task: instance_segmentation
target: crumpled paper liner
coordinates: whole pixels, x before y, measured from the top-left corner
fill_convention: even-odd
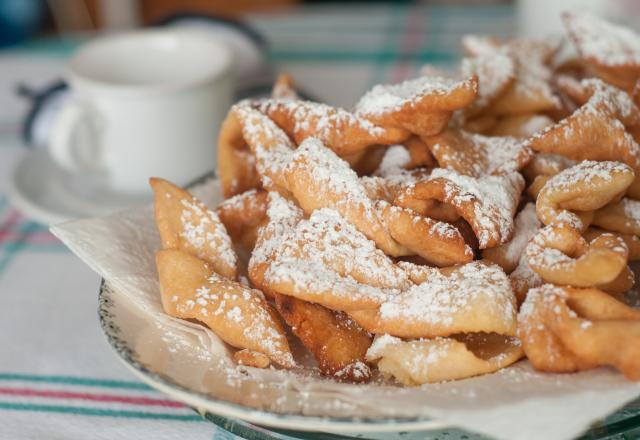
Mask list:
[[[497,373],[464,380],[412,388],[404,388],[380,381],[373,384],[359,385],[340,383],[318,376],[316,369],[304,368],[293,371],[270,369],[262,370],[235,366],[228,350],[215,334],[203,327],[169,317],[162,312],[154,255],[161,245],[150,205],[105,217],[73,221],[52,227],[51,231],[87,264],[107,281],[111,289],[126,298],[138,318],[148,324],[140,327],[139,343],[136,349],[137,360],[150,370],[172,378],[176,382],[193,390],[210,394],[216,398],[274,412],[320,416],[371,418],[432,418],[500,439],[569,439],[588,429],[591,423],[603,418],[640,395],[640,384],[630,382],[613,370],[604,368],[581,373],[560,375],[535,372],[525,360]],[[221,200],[220,186],[214,180],[194,188],[193,193],[211,207]]]

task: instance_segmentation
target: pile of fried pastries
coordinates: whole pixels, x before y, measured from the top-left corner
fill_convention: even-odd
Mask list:
[[[640,257],[640,35],[592,16],[565,14],[566,38],[504,41],[488,37],[467,36],[461,41],[466,55],[455,74],[425,66],[420,77],[399,84],[374,86],[349,110],[299,99],[290,76],[279,77],[270,98],[240,101],[232,107],[220,130],[218,174],[225,200],[212,210],[184,190],[162,179],[150,180],[155,194],[155,214],[163,248],[156,255],[162,302],[167,315],[203,324],[228,343],[238,364],[253,367],[301,368],[290,347],[297,338],[313,357],[321,374],[340,380],[365,383],[379,372],[407,386],[465,378],[500,370],[526,357],[537,371],[569,373],[608,365],[632,380],[640,380],[640,310],[629,305],[635,277],[628,264]]]

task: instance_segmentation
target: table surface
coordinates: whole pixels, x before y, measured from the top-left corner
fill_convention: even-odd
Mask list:
[[[20,81],[35,87],[50,83],[60,77],[64,61],[83,38],[40,40],[0,54],[0,301],[0,438],[23,439],[59,438],[64,439],[176,438],[186,434],[190,439],[235,438],[203,420],[188,408],[170,400],[136,380],[113,355],[100,332],[96,313],[99,278],[49,233],[47,227],[25,217],[12,207],[4,192],[13,167],[27,151],[20,141],[19,132],[27,105],[15,96],[15,87]],[[268,58],[276,71],[290,72],[303,89],[329,103],[349,107],[372,85],[385,82],[396,82],[412,76],[426,63],[453,65],[460,55],[459,38],[463,33],[487,33],[500,36],[511,35],[513,28],[513,10],[508,7],[422,7],[391,4],[371,6],[308,6],[266,15],[248,17],[249,21],[264,35],[269,44]]]

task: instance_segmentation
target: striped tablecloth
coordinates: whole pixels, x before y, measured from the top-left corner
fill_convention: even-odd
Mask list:
[[[40,85],[56,78],[65,59],[78,44],[77,39],[38,41],[0,56],[0,439],[111,439],[164,438],[215,439],[235,438],[203,420],[188,408],[167,398],[135,380],[111,353],[99,330],[96,316],[98,277],[59,243],[44,226],[26,218],[12,207],[3,192],[12,169],[26,151],[19,141],[19,129],[26,107],[12,95],[17,81]],[[305,7],[248,18],[270,43],[269,58],[277,70],[291,72],[302,88],[331,104],[350,106],[371,85],[383,82],[396,82],[411,76],[425,63],[452,65],[459,56],[459,37],[466,32],[489,33],[500,36],[512,34],[513,12],[509,7],[423,7],[400,5],[320,6]]]

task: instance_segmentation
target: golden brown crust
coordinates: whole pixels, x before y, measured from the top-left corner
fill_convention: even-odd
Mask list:
[[[355,382],[363,382],[369,380],[371,376],[371,371],[365,362],[365,355],[372,341],[372,336],[361,328],[344,313],[332,311],[320,305],[281,295],[275,295],[276,308],[280,315],[303,344],[314,356],[318,362],[319,367],[322,374],[341,380],[347,380]]]

